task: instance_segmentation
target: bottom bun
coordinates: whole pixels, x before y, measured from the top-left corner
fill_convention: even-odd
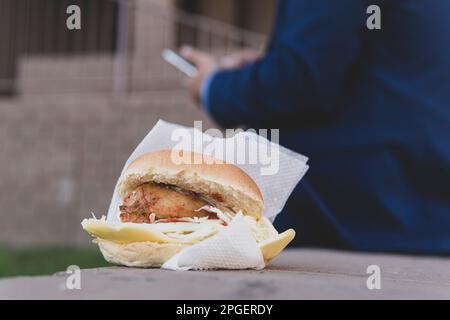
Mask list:
[[[153,242],[137,242],[124,244],[101,239],[97,238],[95,242],[99,245],[100,250],[104,256],[105,260],[111,263],[121,265],[132,267],[139,267],[146,268],[155,267],[160,267],[168,260],[182,250],[188,246],[186,245],[175,244],[169,243],[161,244]]]

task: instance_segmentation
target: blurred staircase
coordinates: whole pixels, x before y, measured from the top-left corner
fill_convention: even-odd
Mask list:
[[[194,120],[203,120],[205,130],[214,125],[193,103],[181,85],[182,75],[159,57],[163,48],[175,46],[174,36],[175,14],[168,5],[140,9],[139,5],[147,5],[149,1],[139,0],[135,11],[133,36],[127,45],[133,49],[121,50],[114,54],[30,55],[20,57],[17,82],[18,96],[0,99],[0,201],[2,205],[0,229],[0,243],[25,244],[35,245],[48,243],[87,244],[90,238],[81,230],[80,221],[94,211],[99,217],[106,212],[115,183],[124,163],[136,146],[160,118],[192,127]],[[233,46],[222,46],[221,41],[209,43],[209,51],[223,52],[233,50]],[[197,20],[191,18],[188,22],[198,24]],[[166,1],[151,0],[161,3]],[[206,28],[206,32],[214,31]]]

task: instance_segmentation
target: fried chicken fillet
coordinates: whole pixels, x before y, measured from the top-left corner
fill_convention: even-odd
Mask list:
[[[122,222],[145,223],[153,223],[151,214],[154,214],[154,220],[159,220],[163,219],[174,220],[182,218],[203,217],[208,217],[213,219],[217,219],[216,215],[210,212],[199,209],[209,204],[195,195],[195,194],[184,191],[172,186],[148,183],[140,186],[132,191],[124,198],[123,203],[120,207],[120,218]]]

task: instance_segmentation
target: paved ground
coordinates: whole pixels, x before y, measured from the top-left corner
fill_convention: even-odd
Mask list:
[[[221,299],[399,299],[450,299],[450,259],[384,255],[355,254],[340,252],[308,250],[291,250],[284,253],[264,271],[233,271],[179,272],[115,267],[81,270],[81,290],[66,290],[67,273],[62,272],[52,276],[36,277],[23,277],[0,280],[0,298],[49,299]],[[366,284],[368,276],[366,272],[369,265],[378,265],[381,269],[381,290],[368,290]]]

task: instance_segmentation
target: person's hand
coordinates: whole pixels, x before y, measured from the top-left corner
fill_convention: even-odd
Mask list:
[[[189,46],[183,46],[180,51],[180,55],[195,65],[198,71],[194,77],[189,77],[186,81],[186,85],[191,96],[195,102],[200,103],[202,83],[203,83],[205,77],[219,68],[219,63],[213,56],[199,50],[197,50]]]
[[[226,56],[220,59],[219,64],[221,68],[226,69],[235,69],[243,67],[248,64],[253,63],[262,57],[262,53],[256,50],[252,49],[246,49]]]
[[[180,55],[195,65],[198,71],[195,77],[187,78],[185,83],[191,96],[196,103],[200,103],[202,85],[205,78],[210,73],[220,69],[230,70],[239,68],[256,61],[261,57],[261,52],[252,49],[248,49],[225,56],[219,61],[211,55],[188,46],[183,46],[180,51]]]

